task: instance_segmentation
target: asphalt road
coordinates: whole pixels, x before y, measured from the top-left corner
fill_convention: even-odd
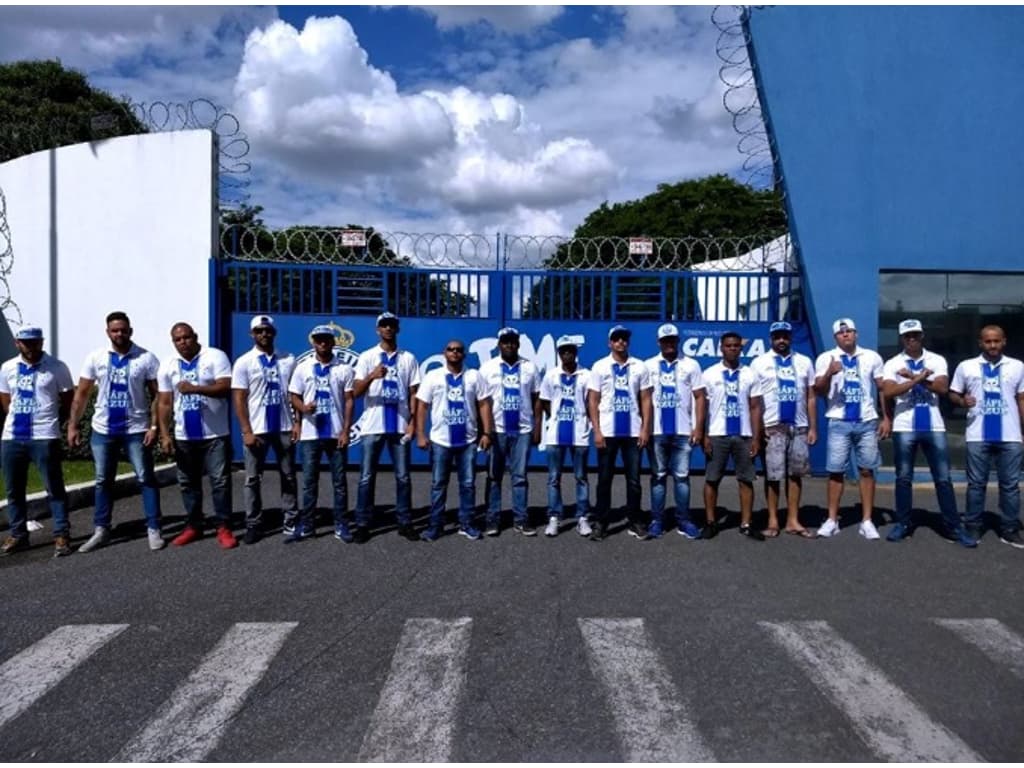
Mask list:
[[[637,542],[619,526],[601,543],[582,540],[566,521],[558,538],[525,538],[506,530],[499,538],[473,542],[451,534],[434,543],[408,542],[395,534],[388,507],[393,483],[380,480],[378,527],[370,543],[344,544],[331,537],[326,507],[317,539],[285,547],[278,532],[255,545],[222,552],[211,535],[187,547],[148,552],[138,496],[116,502],[114,544],[93,553],[52,560],[48,532],[34,534],[33,550],[0,560],[0,579],[7,599],[0,634],[0,761],[69,761],[141,760],[306,761],[398,760],[515,761],[718,760],[727,761],[1022,760],[1024,750],[1024,603],[1020,600],[1024,553],[999,542],[991,530],[976,551],[949,544],[926,526],[937,518],[933,492],[923,485],[916,490],[921,529],[906,543],[867,542],[856,534],[856,487],[846,488],[843,521],[852,526],[830,541],[785,536],[758,544],[727,528],[712,541],[687,541],[673,531],[658,541]],[[815,479],[806,484],[804,522],[815,526],[823,517],[825,482]],[[163,489],[165,532],[173,535],[183,523],[179,492]],[[721,514],[735,526],[736,484],[728,477],[722,485]],[[538,524],[544,519],[544,476],[533,474],[529,493]],[[76,544],[90,533],[91,508],[71,514]],[[425,523],[428,476],[415,474],[418,522]],[[892,488],[881,488],[875,520],[888,522]],[[276,503],[276,478],[268,477],[268,504]],[[235,473],[235,509],[241,506],[241,474]],[[692,498],[699,500],[703,479],[695,477]],[[619,477],[614,502],[625,496]],[[321,505],[329,498],[322,478]]]

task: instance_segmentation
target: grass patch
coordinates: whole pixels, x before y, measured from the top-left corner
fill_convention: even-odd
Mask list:
[[[80,483],[95,480],[95,467],[92,461],[71,460],[63,462],[63,470],[65,485],[69,486]],[[28,483],[27,492],[31,493],[44,490],[42,479],[35,465],[30,465],[28,476]],[[117,474],[131,472],[131,465],[126,462],[118,462]],[[3,478],[0,476],[0,497],[6,498],[6,488]]]

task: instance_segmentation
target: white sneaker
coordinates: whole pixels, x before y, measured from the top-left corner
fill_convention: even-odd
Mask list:
[[[163,538],[160,529],[148,528],[148,536],[149,548],[153,551],[158,551],[166,546],[166,542]]]
[[[859,528],[859,535],[868,540],[876,540],[880,538],[879,534],[875,526],[871,520],[866,520],[861,522]]]
[[[817,529],[817,537],[833,537],[839,534],[840,530],[837,521],[830,518]]]
[[[579,518],[576,526],[576,530],[579,535],[584,537],[588,537],[593,533],[592,528],[585,516]]]
[[[559,531],[559,518],[551,515],[545,530],[545,535],[549,537],[557,536]]]
[[[103,546],[109,542],[110,538],[110,534],[109,529],[102,527],[96,527],[94,533],[86,542],[79,546],[78,552],[83,553],[87,553]]]

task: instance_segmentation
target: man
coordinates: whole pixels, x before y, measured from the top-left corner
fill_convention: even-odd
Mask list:
[[[383,448],[387,447],[394,470],[396,483],[396,506],[395,511],[399,534],[410,541],[419,539],[411,523],[410,443],[415,431],[413,416],[415,408],[415,395],[420,383],[419,363],[411,352],[398,348],[399,320],[393,313],[385,312],[377,317],[376,329],[380,343],[361,354],[355,367],[354,398],[366,397],[361,423],[362,460],[357,496],[355,538],[360,541],[366,541],[374,507],[375,481]]]
[[[28,469],[34,463],[43,481],[53,523],[54,557],[70,555],[70,526],[67,513],[67,500],[62,468],[62,451],[60,437],[60,417],[68,412],[73,398],[74,383],[67,365],[43,351],[44,334],[39,327],[26,326],[17,331],[14,341],[19,355],[5,362],[0,369],[0,408],[6,415],[0,446],[0,459],[8,503],[9,534],[0,546],[0,555],[9,555],[29,547],[26,494]]]
[[[538,405],[540,378],[535,365],[519,356],[519,333],[515,328],[507,327],[498,331],[499,356],[486,361],[480,368],[480,375],[484,378],[493,397],[494,431],[492,435],[485,494],[487,501],[486,536],[499,536],[502,498],[502,481],[507,465],[511,475],[513,518],[513,530],[525,536],[535,536],[537,531],[528,520],[528,491],[527,464],[531,445],[539,445],[541,428],[540,411]]]
[[[1020,482],[1022,450],[1021,422],[1024,418],[1024,362],[1003,354],[1006,344],[1005,331],[998,325],[987,325],[981,329],[979,337],[981,356],[961,362],[956,368],[949,390],[952,404],[968,409],[966,435],[967,458],[966,531],[970,539],[979,540],[984,532],[982,516],[984,511],[986,488],[993,459],[995,460],[999,491],[999,504],[1001,515],[1000,540],[1017,548],[1024,548],[1024,542],[1020,535]]]
[[[321,456],[326,456],[330,465],[333,493],[334,537],[349,544],[354,540],[347,521],[347,482],[345,471],[354,404],[353,393],[354,370],[334,356],[336,341],[334,329],[328,324],[314,326],[310,335],[314,353],[297,363],[289,387],[292,404],[300,423],[299,457],[302,464],[303,494],[300,518],[293,531],[285,530],[285,543],[294,543],[313,537],[315,532],[315,515],[318,497]]]
[[[160,528],[161,515],[160,496],[153,465],[153,448],[158,438],[157,391],[158,360],[153,354],[133,343],[130,320],[124,312],[116,311],[106,316],[106,332],[111,347],[98,349],[87,356],[82,368],[72,404],[67,433],[69,446],[76,447],[81,443],[79,425],[94,386],[97,391],[91,423],[90,447],[96,468],[94,534],[77,549],[83,554],[109,543],[112,517],[113,488],[119,455],[123,450],[141,486],[142,503],[147,525],[149,548],[155,552],[165,547]]]
[[[280,491],[284,528],[294,528],[297,515],[296,484],[292,407],[286,392],[295,364],[294,355],[275,349],[276,327],[273,317],[259,314],[250,320],[250,333],[255,346],[240,357],[233,366],[231,384],[234,409],[241,429],[246,477],[244,486],[245,524],[244,542],[248,545],[257,543],[263,535],[262,508],[262,476],[270,449],[274,451],[280,479]]]
[[[880,538],[872,519],[875,490],[875,471],[879,465],[878,441],[889,436],[891,428],[883,387],[883,361],[875,351],[859,347],[857,343],[857,330],[852,318],[839,318],[833,324],[833,334],[838,346],[819,355],[816,361],[814,391],[827,400],[826,417],[828,421],[827,470],[829,474],[827,489],[828,518],[816,533],[818,537],[834,537],[840,532],[838,518],[846,468],[852,451],[859,470],[859,485],[862,513],[859,535],[871,541]],[[880,402],[876,409],[875,397],[876,392]]]
[[[623,325],[614,325],[608,333],[609,355],[599,360],[593,365],[588,386],[588,410],[598,454],[598,475],[596,520],[590,540],[601,541],[606,537],[610,511],[611,489],[616,457],[621,452],[626,477],[628,533],[642,541],[648,538],[641,511],[640,454],[650,440],[652,415],[650,374],[643,361],[629,354],[631,331]]]
[[[174,455],[177,468],[177,478],[186,514],[186,528],[171,541],[174,546],[185,546],[203,536],[202,479],[204,472],[208,475],[216,525],[216,540],[222,549],[232,549],[238,544],[229,526],[232,506],[231,471],[231,447],[229,433],[229,399],[231,391],[231,365],[226,353],[214,347],[201,347],[193,327],[181,321],[171,327],[171,339],[178,356],[167,360],[160,367],[158,379],[160,440],[165,453]]]
[[[691,447],[702,442],[707,403],[700,365],[693,359],[679,356],[679,331],[675,325],[668,323],[659,326],[656,335],[660,353],[645,361],[653,386],[653,437],[648,447],[651,470],[651,521],[647,533],[652,539],[663,536],[668,474],[672,475],[677,531],[687,539],[700,538],[700,531],[691,518],[689,472]]]
[[[426,373],[417,392],[416,429],[418,447],[430,450],[431,466],[430,522],[421,535],[423,541],[436,541],[443,532],[447,489],[453,466],[456,470],[459,490],[459,534],[471,540],[481,540],[482,534],[472,523],[475,500],[475,459],[479,434],[479,449],[485,451],[491,446],[490,435],[493,428],[490,388],[479,371],[465,368],[465,343],[452,339],[444,347],[445,364]],[[428,410],[431,424],[429,439],[426,427]]]
[[[903,351],[886,361],[883,371],[883,391],[894,410],[892,422],[892,435],[896,468],[894,524],[885,539],[892,542],[902,541],[912,533],[911,511],[914,465],[918,447],[924,453],[931,473],[941,514],[949,537],[966,547],[977,547],[977,541],[968,536],[962,525],[951,480],[945,427],[939,406],[939,398],[948,392],[948,370],[945,358],[923,348],[923,327],[918,319],[906,319],[897,326]]]
[[[590,371],[578,364],[578,348],[584,341],[582,336],[562,335],[556,342],[556,350],[561,364],[546,372],[541,384],[539,396],[540,409],[548,419],[544,440],[548,466],[548,523],[544,535],[557,536],[563,511],[561,488],[562,468],[567,455],[571,458],[576,490],[576,529],[580,536],[590,536],[592,531],[588,518],[590,505],[587,460],[591,430],[586,408],[587,390]]]
[[[701,536],[707,540],[718,534],[716,511],[719,485],[731,456],[733,460],[739,491],[741,519],[739,532],[750,540],[763,541],[765,536],[752,526],[754,468],[753,461],[760,449],[762,434],[761,400],[755,394],[756,376],[750,368],[741,364],[742,338],[737,332],[727,332],[720,337],[721,361],[703,372],[703,382],[708,398],[708,426],[705,432],[703,446],[707,459],[704,492],[706,524]]]
[[[769,332],[771,350],[755,358],[750,366],[757,379],[755,393],[761,400],[766,445],[764,450],[765,482],[768,520],[764,535],[770,538],[778,537],[780,529],[778,513],[782,481],[786,481],[787,516],[784,530],[788,534],[809,538],[814,536],[798,521],[803,477],[810,475],[809,447],[817,442],[817,409],[814,388],[814,363],[809,357],[792,351],[792,325],[781,320],[771,324]]]

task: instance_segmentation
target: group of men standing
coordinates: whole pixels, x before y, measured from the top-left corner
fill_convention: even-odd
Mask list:
[[[245,469],[245,543],[254,545],[263,535],[262,474],[272,448],[278,465],[285,541],[293,544],[313,536],[321,459],[331,466],[334,537],[347,542],[369,540],[377,470],[386,447],[396,478],[396,518],[400,536],[433,542],[443,533],[449,475],[456,470],[459,496],[458,533],[470,539],[500,535],[503,477],[510,475],[513,530],[528,537],[538,533],[529,520],[527,463],[531,447],[543,443],[548,462],[548,536],[558,535],[563,514],[561,475],[568,458],[575,478],[575,531],[598,542],[608,534],[612,479],[619,455],[625,471],[627,532],[640,540],[661,537],[671,524],[666,518],[668,478],[673,480],[676,530],[689,539],[718,535],[717,492],[731,460],[739,487],[740,534],[757,541],[781,533],[814,537],[799,521],[802,478],[810,473],[809,447],[817,442],[817,397],[826,398],[828,518],[815,535],[836,536],[844,476],[852,457],[859,473],[862,520],[857,530],[866,539],[880,538],[872,520],[879,440],[893,436],[897,479],[891,542],[910,535],[913,461],[919,447],[928,461],[948,535],[967,548],[978,544],[990,465],[994,458],[999,479],[1002,540],[1020,548],[1019,494],[1024,408],[1024,363],[1004,355],[1006,336],[998,326],[986,326],[980,333],[981,356],[960,363],[950,383],[945,359],[923,347],[923,328],[917,319],[900,322],[901,353],[887,361],[858,345],[855,321],[843,317],[832,324],[836,346],[813,361],[792,349],[792,326],[784,321],[770,325],[771,350],[742,365],[742,337],[731,331],[720,336],[721,360],[705,370],[679,351],[679,330],[669,322],[657,328],[658,354],[646,360],[630,356],[631,330],[618,324],[607,333],[609,353],[587,369],[577,360],[583,337],[562,335],[556,342],[559,363],[542,376],[534,363],[519,356],[519,331],[509,326],[498,331],[498,354],[476,370],[465,367],[465,343],[449,339],[443,350],[444,364],[422,375],[415,356],[398,346],[399,319],[388,311],[377,317],[378,344],[360,355],[354,368],[336,358],[334,328],[320,324],[311,330],[312,351],[299,360],[276,348],[274,318],[258,314],[249,324],[254,346],[232,365],[223,351],[202,345],[187,322],[170,328],[176,355],[163,362],[133,342],[130,321],[122,311],[106,317],[108,345],[87,356],[76,387],[65,364],[44,353],[41,328],[22,328],[15,337],[19,354],[0,368],[0,405],[8,414],[2,438],[2,464],[9,502],[10,532],[0,549],[6,555],[28,546],[25,486],[29,463],[39,466],[50,501],[56,557],[70,553],[66,495],[60,465],[60,418],[69,415],[68,443],[81,443],[80,421],[95,390],[90,442],[96,467],[94,531],[78,550],[87,553],[110,541],[112,487],[119,455],[124,453],[140,483],[150,549],[165,547],[153,454],[155,444],[174,457],[187,525],[171,542],[181,547],[204,535],[201,477],[210,479],[217,542],[223,549],[238,546],[231,528],[229,408],[233,406],[241,430]],[[967,507],[962,522],[951,483],[945,429],[938,403],[947,393],[954,405],[967,409]],[[431,457],[430,520],[419,533],[411,521],[410,446],[414,439]],[[345,470],[356,398],[365,398],[358,430],[363,448],[354,519],[350,521]],[[699,527],[690,512],[689,461],[695,445],[705,453],[704,518]],[[768,520],[762,531],[752,525],[756,457],[763,452]],[[482,531],[474,525],[476,455],[487,453],[486,515]],[[650,518],[641,512],[641,452],[651,464]],[[586,463],[592,439],[598,455],[597,499],[591,507]],[[299,504],[295,452],[303,468],[303,494]],[[779,521],[785,482],[785,524]]]

